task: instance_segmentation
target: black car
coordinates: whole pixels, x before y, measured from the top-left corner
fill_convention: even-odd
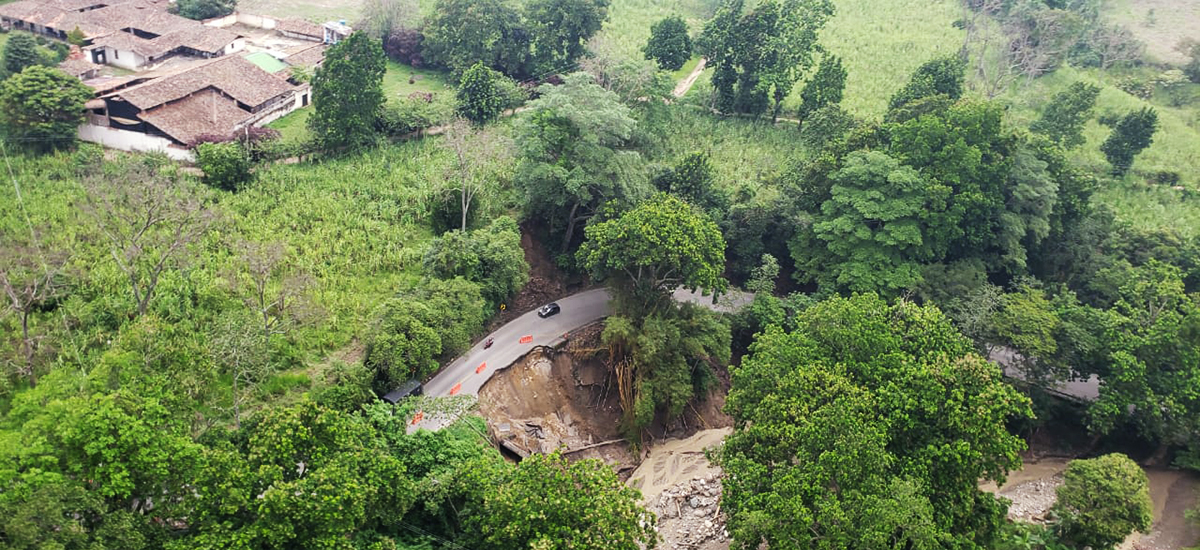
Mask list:
[[[556,303],[551,303],[544,306],[538,310],[538,315],[543,318],[558,314],[561,310],[560,306]]]

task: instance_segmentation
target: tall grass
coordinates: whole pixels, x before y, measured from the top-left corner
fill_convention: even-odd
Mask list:
[[[884,113],[890,96],[906,83],[911,73],[922,63],[934,57],[958,52],[963,40],[964,32],[951,26],[960,16],[958,5],[950,0],[835,0],[836,14],[821,32],[820,43],[831,53],[841,57],[848,73],[843,106],[856,115],[878,117]],[[801,86],[797,86],[784,104],[788,110],[798,108]]]
[[[644,57],[641,50],[649,38],[651,25],[663,18],[678,14],[687,21],[694,37],[698,34],[704,23],[720,4],[720,0],[613,0],[609,7],[609,17],[598,35],[599,39],[609,42],[616,52],[637,59]]]

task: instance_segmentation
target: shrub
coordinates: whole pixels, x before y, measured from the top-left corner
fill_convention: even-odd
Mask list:
[[[237,191],[252,178],[250,158],[243,146],[237,142],[228,142],[224,143],[202,143],[195,148],[197,159],[197,164],[204,173],[203,181],[212,186],[229,191]]]
[[[425,38],[421,30],[402,27],[396,27],[391,30],[384,42],[384,50],[388,57],[396,62],[406,64],[413,67],[422,67],[425,63],[422,53],[422,44]]]
[[[454,112],[454,105],[445,98],[445,94],[438,94],[430,96],[412,96],[388,102],[382,109],[376,123],[378,130],[387,137],[396,138],[447,122],[453,118]]]
[[[1052,510],[1059,518],[1056,531],[1061,541],[1077,548],[1091,547],[1096,550],[1106,550],[1114,547],[1135,531],[1145,531],[1150,527],[1152,506],[1146,473],[1125,455],[1115,453],[1092,459],[1071,461],[1066,470],[1064,484],[1057,489],[1057,500]]]
[[[424,258],[424,266],[430,273],[443,278],[461,277],[479,284],[484,298],[493,306],[502,303],[516,293],[527,282],[529,268],[520,245],[520,232],[516,223],[511,217],[501,216],[486,228],[463,233],[459,230],[450,231],[431,242]]]
[[[496,118],[503,109],[504,100],[496,83],[503,76],[480,63],[476,63],[463,74],[456,96],[457,102],[456,110],[458,114],[476,124],[483,124]]]

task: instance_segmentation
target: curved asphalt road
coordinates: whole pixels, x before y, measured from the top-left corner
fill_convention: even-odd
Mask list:
[[[536,346],[554,346],[562,342],[565,334],[609,316],[612,312],[609,306],[610,296],[608,289],[600,288],[579,293],[557,300],[562,312],[547,318],[539,318],[536,311],[527,312],[487,336],[443,369],[424,385],[424,395],[431,397],[447,397],[453,394],[478,396],[478,392],[496,371],[509,367]],[[752,300],[753,294],[736,291],[729,292],[714,304],[712,297],[679,289],[673,295],[677,301],[694,303],[722,312],[734,312]],[[435,430],[451,423],[454,417],[423,415],[421,419],[408,427],[410,432],[420,428]],[[495,341],[490,348],[484,350],[483,343],[489,337]],[[521,338],[531,337],[529,342],[521,343]]]

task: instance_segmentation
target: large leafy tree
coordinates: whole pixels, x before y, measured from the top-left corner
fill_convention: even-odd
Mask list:
[[[1076,548],[1092,548],[1096,550],[1109,550],[1122,542],[1135,531],[1146,532],[1151,525],[1153,505],[1150,498],[1148,478],[1144,470],[1128,457],[1121,454],[1109,454],[1096,458],[1071,461],[1064,475],[1064,482],[1057,490],[1057,500],[1052,510],[1058,518],[1055,529],[1060,539]]]
[[[1124,175],[1132,166],[1134,158],[1152,143],[1154,134],[1158,128],[1158,119],[1157,112],[1152,108],[1147,107],[1128,113],[1118,120],[1109,136],[1101,146],[1101,151],[1105,154],[1106,158],[1112,166],[1112,172],[1116,175]]]
[[[37,44],[32,34],[24,32],[14,32],[5,44],[0,62],[3,66],[4,71],[9,75],[20,73],[27,67],[44,64],[45,60],[37,48]]]
[[[833,55],[826,55],[821,61],[817,71],[812,78],[805,86],[801,94],[802,101],[798,114],[802,121],[808,119],[813,113],[826,106],[839,104],[842,100],[847,72],[843,66],[840,57]]]
[[[661,69],[673,71],[680,69],[692,56],[693,44],[689,35],[686,22],[677,14],[654,23],[651,27],[651,35],[643,50],[646,59],[654,60]]]
[[[1003,480],[1007,472],[1020,466],[1021,440],[1007,431],[1006,421],[1031,416],[1029,401],[1003,382],[999,368],[973,353],[971,346],[936,308],[901,302],[891,306],[874,295],[857,295],[851,298],[834,298],[804,309],[795,320],[797,330],[786,333],[776,327],[759,336],[740,366],[732,370],[733,384],[726,406],[736,425],[718,457],[726,472],[723,507],[729,515],[729,527],[737,547],[752,548],[764,541],[773,548],[987,548],[1004,520],[1004,503],[978,488],[979,479]]]
[[[585,44],[601,27],[607,17],[608,0],[530,0],[525,6],[525,17],[529,25],[536,76],[568,72],[573,69],[574,63],[585,53]]]
[[[1200,376],[1200,296],[1186,293],[1180,268],[1153,259],[1143,265],[1122,273],[1117,300],[1102,322],[1102,346],[1106,360],[1096,367],[1102,381],[1099,399],[1089,406],[1090,428],[1095,434],[1106,434],[1130,422],[1145,438],[1161,443],[1163,452],[1168,445],[1186,445],[1196,450],[1200,425],[1200,400],[1195,393],[1195,382]]]
[[[482,124],[494,119],[500,114],[503,108],[504,99],[496,79],[503,77],[481,63],[477,63],[464,73],[459,85],[456,96],[458,104],[457,111],[459,115],[477,124]]]
[[[729,327],[709,313],[693,306],[679,307],[670,297],[676,288],[702,289],[717,294],[728,288],[722,276],[724,264],[724,242],[718,226],[692,206],[671,195],[659,194],[620,216],[587,226],[587,238],[577,254],[580,265],[591,271],[594,277],[608,280],[615,293],[617,314],[608,319],[603,338],[612,353],[610,358],[619,379],[619,397],[625,414],[624,427],[631,435],[652,421],[661,407],[670,418],[678,415],[708,375],[703,359],[729,360]]]
[[[248,431],[240,448],[227,444],[214,445],[205,451],[205,467],[193,481],[190,499],[194,512],[187,518],[195,535],[179,540],[171,548],[354,548],[385,547],[396,544],[387,537],[401,530],[399,523],[415,500],[415,491],[402,463],[384,445],[382,439],[361,417],[327,409],[306,400],[294,406],[269,410]]]
[[[618,293],[626,293],[634,302],[655,306],[677,288],[700,289],[717,293],[727,290],[727,283],[722,277],[724,266],[724,241],[717,225],[690,205],[671,195],[659,194],[618,217],[589,225],[585,230],[586,240],[578,252],[579,264],[593,273],[596,278],[610,280]]]
[[[93,91],[77,79],[56,69],[36,65],[28,67],[6,79],[0,86],[0,122],[8,139],[37,150],[51,150],[70,146],[74,143],[79,125],[85,121],[84,104],[92,97]]]
[[[520,14],[511,2],[504,0],[438,0],[424,28],[423,55],[427,61],[446,67],[457,73],[462,73],[479,61],[509,76],[525,78],[529,72],[531,36]]]
[[[860,152],[850,153],[841,169],[834,173],[830,199],[824,202],[810,229],[800,233],[793,245],[793,253],[798,265],[809,266],[808,273],[824,278],[820,283],[831,288],[846,288],[857,291],[875,291],[895,293],[910,286],[920,279],[920,263],[935,257],[930,240],[931,222],[944,208],[951,192],[946,186],[930,183],[914,170],[883,152]]]
[[[779,116],[783,101],[791,91],[799,77],[808,70],[816,45],[818,32],[833,13],[833,4],[827,0],[767,0],[756,4],[751,11],[744,13],[744,0],[727,0],[706,25],[698,43],[701,52],[714,67],[713,81],[716,108],[724,112],[738,112],[759,116],[771,109],[773,118]]]
[[[1100,87],[1081,81],[1072,84],[1067,89],[1055,94],[1044,110],[1040,118],[1030,126],[1030,130],[1044,135],[1054,142],[1068,149],[1084,144],[1083,132],[1084,126],[1091,118],[1094,107],[1100,91]]]
[[[616,94],[597,85],[592,74],[576,73],[567,76],[562,86],[543,85],[540,98],[529,103],[529,112],[519,121],[517,142],[521,157],[514,180],[527,197],[526,209],[529,216],[545,220],[551,232],[562,234],[560,253],[566,253],[575,239],[577,227],[592,216],[604,202],[631,198],[637,190],[627,173],[630,162],[639,160],[637,153],[619,150],[632,136],[636,123],[628,107],[622,104]]]
[[[624,485],[609,466],[598,460],[569,461],[558,452],[548,455],[534,455],[505,471],[499,479],[487,480],[489,488],[484,494],[481,511],[476,517],[477,527],[488,547],[509,548],[601,550],[606,549],[632,550],[655,547],[657,540],[653,516],[638,504],[639,492]]]
[[[320,145],[331,149],[360,147],[372,143],[376,137],[375,123],[385,99],[382,89],[382,80],[386,67],[386,59],[379,40],[359,31],[328,49],[322,66],[317,71],[312,80],[314,111],[308,123]]]

